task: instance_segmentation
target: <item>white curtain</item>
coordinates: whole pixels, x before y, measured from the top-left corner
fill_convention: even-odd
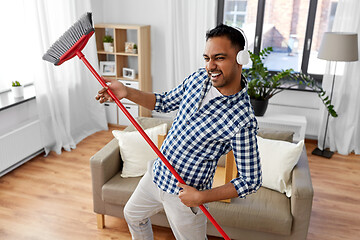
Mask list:
[[[206,40],[205,38],[206,32],[216,26],[216,22],[217,0],[169,0],[167,3],[167,12],[169,19],[167,32],[171,34],[166,36],[167,42],[167,62],[168,74],[167,89],[171,89],[179,84],[188,76],[199,68],[204,66],[203,56]]]
[[[79,1],[65,0],[57,1],[35,0],[23,1],[26,5],[27,21],[24,25],[24,31],[28,30],[29,34],[24,35],[23,43],[27,43],[29,52],[27,56],[23,56],[23,61],[32,66],[32,73],[29,73],[29,77],[33,77],[35,83],[37,104],[40,118],[42,135],[46,153],[53,151],[60,154],[63,148],[67,151],[76,148],[76,144],[86,137],[97,131],[107,129],[106,117],[104,107],[94,99],[97,92],[101,87],[82,62],[76,57],[58,66],[42,60],[42,56],[57,39],[78,20],[81,15],[88,11],[91,11],[90,0]],[[95,37],[92,37],[83,51],[89,62],[97,69],[98,67],[96,50]]]
[[[337,68],[332,102],[339,116],[336,119],[330,116],[329,120],[328,131],[325,147],[330,147],[330,151],[336,151],[341,154],[346,155],[352,152],[360,155],[360,96],[359,92],[360,88],[360,61],[357,62],[337,63]],[[360,13],[359,15],[360,4],[360,0],[340,0],[338,4],[332,32],[356,32],[358,35],[358,39],[360,39]],[[323,81],[323,86],[326,92],[330,93],[334,70],[334,63],[328,64],[327,69]],[[322,150],[327,113],[326,108],[322,108],[322,117],[318,142],[319,148]]]

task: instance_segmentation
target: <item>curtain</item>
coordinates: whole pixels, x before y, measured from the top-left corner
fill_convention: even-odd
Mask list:
[[[336,119],[330,116],[329,120],[328,131],[325,148],[329,146],[331,151],[336,151],[341,154],[346,155],[352,152],[356,154],[360,154],[360,97],[359,93],[360,87],[360,61],[357,62],[337,63],[337,68],[332,102],[339,116]],[[360,1],[356,0],[340,0],[338,4],[332,32],[356,32],[358,35],[358,39],[360,39],[360,16],[359,12],[360,6]],[[323,80],[323,88],[330,94],[334,70],[334,63],[328,63],[326,73]],[[326,110],[323,106],[320,132],[318,138],[318,146],[322,150],[327,114]]]
[[[167,2],[168,22],[168,34],[166,37],[168,45],[167,48],[167,60],[168,74],[167,89],[170,89],[178,85],[188,76],[199,68],[204,66],[203,56],[206,41],[205,36],[207,31],[216,26],[217,0],[184,0],[180,1],[176,0],[170,0]]]
[[[101,87],[78,57],[68,61],[59,66],[55,66],[48,62],[42,61],[42,56],[57,39],[78,20],[80,16],[86,12],[91,10],[90,0],[78,1],[66,0],[58,1],[33,0],[29,1],[23,1],[26,7],[27,21],[24,25],[23,31],[30,31],[24,36],[23,43],[26,39],[28,50],[27,57],[23,56],[24,60],[33,67],[29,77],[34,78],[37,104],[41,128],[41,132],[46,155],[51,151],[55,151],[59,155],[64,148],[67,151],[76,148],[76,144],[86,137],[97,131],[107,129],[107,124],[104,106],[98,103],[94,98],[97,92]],[[92,37],[83,51],[89,62],[97,69],[98,67],[96,50],[95,37]]]

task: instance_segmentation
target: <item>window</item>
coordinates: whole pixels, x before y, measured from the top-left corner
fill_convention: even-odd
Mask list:
[[[331,31],[338,0],[231,0],[219,0],[218,19],[218,23],[222,22],[228,25],[235,26],[242,28],[247,35],[249,50],[255,53],[259,53],[261,49],[268,47],[272,47],[273,51],[266,60],[265,64],[270,71],[279,71],[282,69],[292,68],[294,71],[308,73],[320,81],[325,71],[325,61],[318,59],[317,55],[324,31]],[[249,66],[244,66],[245,69]]]
[[[226,1],[225,4],[224,9],[225,7],[224,16],[224,23],[228,25],[235,25],[241,27],[243,27],[243,25],[245,21],[247,4],[247,0],[239,0],[237,1]]]

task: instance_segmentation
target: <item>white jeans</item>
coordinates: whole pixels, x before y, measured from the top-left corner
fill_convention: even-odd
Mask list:
[[[179,240],[183,240],[187,239],[192,240],[202,240],[206,239],[206,224],[207,220],[206,216],[198,207],[194,208],[187,207],[182,203],[177,195],[167,193],[157,187],[153,182],[153,173],[152,169],[153,161],[151,161],[148,166],[148,170],[141,180],[124,208],[124,215],[132,235],[132,239],[153,239],[153,235],[150,217],[155,214],[164,209],[174,235]]]

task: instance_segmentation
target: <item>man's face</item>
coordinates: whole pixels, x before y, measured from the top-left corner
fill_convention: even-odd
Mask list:
[[[224,37],[217,37],[209,38],[206,43],[204,55],[205,67],[207,71],[212,82],[212,85],[218,89],[223,95],[230,95],[234,94],[239,91],[241,87],[240,83],[242,66],[236,63],[236,58],[237,50],[231,45],[231,41],[227,37],[223,36]]]

